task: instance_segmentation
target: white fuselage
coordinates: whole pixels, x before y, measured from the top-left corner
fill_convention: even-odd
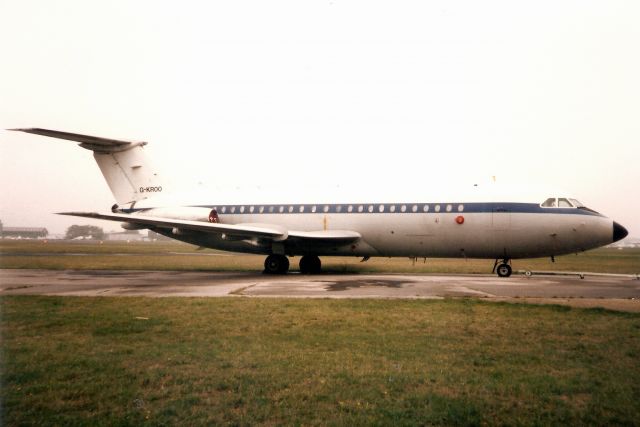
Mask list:
[[[322,230],[352,230],[363,236],[359,241],[341,245],[310,245],[284,241],[281,251],[288,255],[315,255],[409,257],[457,257],[505,259],[552,256],[578,252],[612,243],[613,221],[591,210],[575,208],[543,208],[538,203],[484,202],[424,203],[352,203],[330,204],[191,204],[218,212],[220,224],[263,224],[278,225],[291,230],[309,231]],[[274,252],[272,243],[249,240],[226,239],[224,235],[183,234],[177,235],[158,230],[177,239],[204,246],[223,250],[267,254]],[[128,212],[135,213],[157,206],[151,202],[138,204]]]

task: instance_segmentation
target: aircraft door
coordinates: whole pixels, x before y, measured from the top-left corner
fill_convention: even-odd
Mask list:
[[[509,230],[511,223],[511,214],[509,210],[505,207],[496,204],[492,210],[492,228],[495,230]]]
[[[495,205],[492,211],[492,230],[493,250],[494,248],[496,258],[501,257],[508,258],[510,243],[510,233],[509,229],[511,224],[511,212],[505,206]]]

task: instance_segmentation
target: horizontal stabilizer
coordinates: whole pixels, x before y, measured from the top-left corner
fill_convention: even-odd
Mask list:
[[[17,131],[45,136],[55,138],[69,140],[79,142],[81,147],[94,151],[106,153],[107,152],[114,152],[123,151],[137,146],[146,145],[146,142],[138,141],[131,141],[112,139],[94,136],[59,131],[39,128],[18,128],[16,129],[7,129],[11,131]]]

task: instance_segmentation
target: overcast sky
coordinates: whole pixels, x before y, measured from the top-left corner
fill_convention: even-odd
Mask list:
[[[431,2],[313,1],[164,2],[160,1],[0,1],[0,128],[42,127],[123,139],[145,140],[166,171],[186,182],[192,177],[231,188],[259,185],[266,191],[275,186],[329,192],[335,186],[374,189],[382,201],[397,201],[396,192],[412,189],[416,200],[430,201],[429,194],[455,187],[496,177],[499,182],[525,187],[532,185],[570,194],[626,226],[633,237],[640,235],[640,1],[435,1]],[[53,212],[75,210],[106,210],[115,202],[90,154],[71,142],[18,133],[0,132],[0,218],[6,226],[46,226],[54,233],[86,220],[54,216]],[[118,229],[117,223],[102,223],[107,230]]]

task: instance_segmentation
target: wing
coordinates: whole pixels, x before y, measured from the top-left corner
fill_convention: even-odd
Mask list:
[[[65,212],[58,214],[105,220],[118,221],[148,227],[157,227],[171,229],[185,230],[221,234],[238,238],[258,238],[276,241],[293,240],[321,243],[346,244],[360,239],[361,235],[355,231],[337,230],[315,231],[290,231],[280,226],[272,224],[232,224],[210,223],[202,221],[193,221],[147,216],[111,213],[73,212]]]
[[[64,215],[125,222],[131,224],[139,225],[147,227],[157,227],[170,229],[175,228],[182,230],[198,231],[208,233],[226,234],[238,237],[251,237],[266,238],[274,240],[283,240],[287,238],[287,233],[285,229],[280,229],[276,226],[235,225],[204,222],[137,215],[106,213],[78,212],[65,212],[59,214]]]

